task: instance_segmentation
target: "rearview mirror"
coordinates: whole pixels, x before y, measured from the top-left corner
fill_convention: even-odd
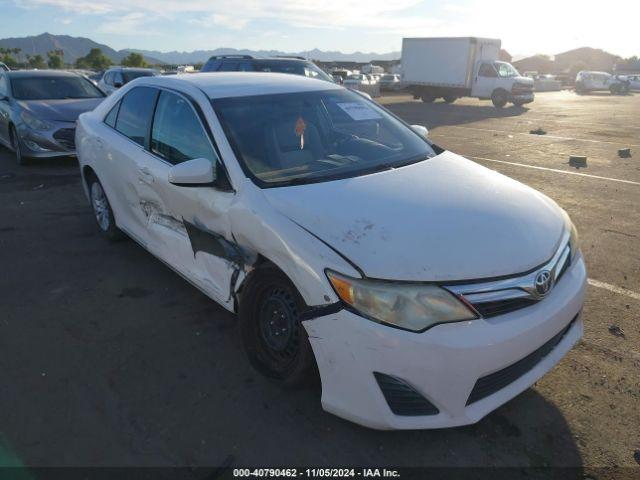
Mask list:
[[[210,160],[203,158],[198,158],[180,163],[174,166],[169,170],[168,179],[169,183],[179,186],[194,186],[211,185],[215,179],[214,166]]]
[[[426,138],[428,137],[428,130],[425,126],[419,125],[411,125],[412,130],[422,136]]]

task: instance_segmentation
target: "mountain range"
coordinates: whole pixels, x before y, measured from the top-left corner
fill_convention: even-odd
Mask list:
[[[357,52],[351,53],[345,53],[337,51],[324,51],[317,49],[300,52],[286,52],[275,50],[259,50],[224,48],[218,48],[210,50],[198,50],[190,52],[181,52],[175,51],[165,52],[135,49],[128,49],[116,50],[106,45],[98,43],[88,38],[44,33],[40,35],[15,38],[0,39],[0,48],[20,48],[23,59],[28,55],[41,55],[46,58],[47,52],[54,50],[63,50],[65,63],[72,63],[80,57],[84,56],[93,48],[98,48],[115,63],[118,63],[131,52],[141,53],[149,64],[191,64],[205,62],[213,55],[248,55],[260,57],[269,56],[299,56],[320,61],[340,61],[369,62],[373,60],[392,60],[400,58],[400,52],[391,52],[382,54]]]

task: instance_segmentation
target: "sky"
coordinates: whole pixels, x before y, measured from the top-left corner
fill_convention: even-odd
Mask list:
[[[479,36],[502,39],[503,48],[518,56],[540,53],[553,54],[584,46],[599,48],[624,57],[640,54],[637,23],[640,16],[640,0],[609,0],[600,6],[584,0],[361,0],[97,0],[0,0],[0,38],[36,35],[45,32],[87,37],[116,49],[131,48],[166,51],[208,50],[220,47],[281,50],[295,53],[312,49],[385,53],[400,50],[402,36]]]

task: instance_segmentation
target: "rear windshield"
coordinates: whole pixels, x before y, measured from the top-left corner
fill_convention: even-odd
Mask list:
[[[153,71],[126,71],[126,70],[122,72],[125,82],[127,83],[137,78],[142,77],[157,76],[158,74],[157,72]]]
[[[393,168],[424,160],[434,155],[434,150],[426,140],[378,105],[349,90],[336,90],[214,99],[212,103],[239,160],[248,176],[261,187],[282,186],[351,177]]]
[[[265,60],[256,60],[252,63],[256,71],[268,72],[285,73],[309,76],[307,77],[317,78],[332,82],[334,81],[323,71],[311,62],[297,61],[287,61],[279,60],[275,61]]]
[[[15,77],[11,78],[11,85],[14,98],[21,100],[42,100],[95,98],[104,97],[104,94],[88,80],[79,76],[49,76],[38,76],[36,77]]]

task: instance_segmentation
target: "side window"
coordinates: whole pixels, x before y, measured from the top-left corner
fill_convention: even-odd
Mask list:
[[[490,64],[485,64],[487,63],[483,64],[482,64],[479,70],[479,75],[483,77],[496,77],[497,75],[495,71],[493,66]]]
[[[245,61],[240,63],[237,70],[240,71],[254,71],[254,68],[251,62]]]
[[[113,128],[115,128],[116,120],[118,112],[120,106],[120,102],[118,102],[112,108],[105,118],[104,121],[106,124]]]
[[[121,100],[115,128],[121,133],[137,143],[144,146],[156,98],[158,93],[156,89],[147,87],[137,87],[128,92]]]
[[[6,76],[4,74],[0,73],[0,97],[8,96],[8,89]]]
[[[174,165],[189,160],[199,158],[206,158],[214,164],[217,160],[217,156],[209,140],[193,109],[187,100],[180,96],[166,91],[162,91],[158,100],[153,123],[151,139],[151,151]]]
[[[113,72],[108,71],[110,72],[106,72],[104,76],[104,83],[108,85],[112,85],[112,82]]]
[[[223,61],[218,71],[224,72],[225,71],[237,71],[238,69],[239,62],[235,61]]]

